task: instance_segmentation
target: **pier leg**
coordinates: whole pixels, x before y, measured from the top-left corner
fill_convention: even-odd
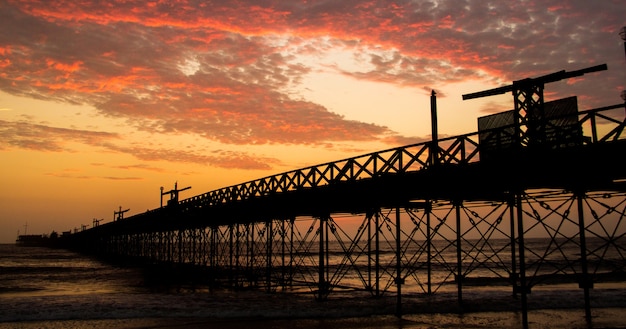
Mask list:
[[[215,285],[216,276],[217,270],[217,260],[216,262],[217,254],[217,241],[216,243],[217,235],[217,227],[210,227],[209,244],[210,242],[209,251],[209,256],[210,276],[209,281],[210,279],[211,286],[210,284],[211,290]]]
[[[216,231],[216,227],[211,227],[210,230],[210,238],[209,236],[210,242],[209,262],[211,269],[212,267],[212,272],[215,272],[216,260],[216,258],[215,260],[217,254],[216,249],[216,237],[217,233]]]
[[[372,240],[371,229],[372,215],[368,213],[367,222],[367,235],[368,237],[367,242],[368,254],[367,252],[368,258],[368,265],[367,269],[368,277],[368,288],[370,292],[373,290],[372,281]]]
[[[326,279],[325,281],[325,285],[326,291],[325,289],[326,297],[329,293],[330,285],[330,246],[329,248],[330,236],[331,236],[329,232],[331,224],[330,226],[328,223],[331,219],[329,214],[326,218],[327,218],[325,228],[326,232],[325,233],[326,238],[325,241],[325,251],[326,263],[325,261],[326,266],[325,267],[326,271],[325,275]]]
[[[167,246],[166,249],[167,255],[166,257],[168,262],[174,262],[173,245],[173,232],[171,231],[167,231],[166,234],[166,242]]]
[[[289,266],[290,270],[289,272],[289,276],[290,288],[293,288],[294,266],[294,229],[295,217],[291,217],[290,220],[290,249]]]
[[[401,258],[402,254],[401,249],[401,237],[400,214],[400,208],[396,208],[396,270],[396,279],[397,291],[396,316],[401,318],[402,314],[402,299],[401,288],[404,280],[403,280],[401,271],[402,267],[402,263]]]
[[[255,223],[251,223],[250,225],[249,223],[250,231],[250,236],[249,241],[250,239],[249,256],[249,270],[251,274],[252,285],[257,286],[258,284],[257,276],[255,268],[256,259],[255,248],[255,235],[256,225]]]
[[[197,248],[198,247],[197,240],[198,239],[200,235],[198,233],[197,235],[198,229],[193,228],[195,229],[190,229],[191,234],[192,234],[191,238],[192,248],[191,252],[192,256],[191,263],[195,265],[199,263],[197,259],[199,254]]]
[[[241,253],[240,238],[241,233],[240,230],[240,224],[238,223],[234,225],[236,225],[235,240],[235,274],[234,272],[235,280],[235,285],[238,287],[242,286],[241,274],[241,270],[240,253]]]
[[[268,220],[266,224],[266,228],[267,228],[266,232],[267,236],[266,245],[266,282],[267,292],[271,292],[272,286],[271,278],[272,268],[272,263],[273,241],[273,224],[272,220]]]
[[[379,214],[380,210],[377,210],[375,217],[375,296],[378,297],[380,296],[380,279],[379,281],[380,275],[380,248],[379,225],[379,219],[380,221]]]
[[[242,265],[244,274],[243,275],[243,280],[249,288],[252,284],[251,279],[250,247],[250,223],[244,224],[244,230],[242,234],[243,239],[245,243],[243,246],[244,250],[242,251],[244,264]]]
[[[318,290],[318,300],[323,300],[326,298],[327,290],[325,274],[325,262],[326,258],[325,253],[325,231],[327,224],[328,217],[325,216],[320,217],[319,232],[319,253]]]
[[[179,264],[182,264],[183,262],[183,231],[179,229],[178,232],[178,260]]]
[[[577,192],[578,213],[579,225],[580,247],[581,258],[582,276],[579,285],[583,288],[584,292],[585,312],[585,316],[588,323],[591,322],[590,290],[592,288],[592,284],[588,272],[587,255],[586,242],[585,227],[583,203],[583,199],[585,196],[585,192]]]
[[[462,271],[461,234],[461,219],[460,208],[461,204],[460,200],[455,202],[456,216],[456,247],[457,269],[456,278],[457,286],[458,304],[462,307],[463,300],[462,297],[462,280],[463,282]]]
[[[283,292],[286,288],[286,258],[285,260],[286,252],[286,232],[285,223],[285,219],[281,220],[281,280]]]
[[[510,277],[512,285],[513,292],[513,296],[516,297],[518,290],[518,280],[516,264],[515,231],[515,200],[513,195],[508,202],[509,209],[510,225],[510,234],[511,256],[511,277]]]
[[[522,196],[520,193],[517,197],[517,211],[519,246],[519,261],[520,269],[519,267],[520,283],[521,300],[522,316],[522,323],[524,329],[528,329],[528,317],[527,296],[528,290],[526,282],[525,248],[524,241],[524,230],[523,219],[522,200]]]
[[[432,204],[429,200],[426,209],[426,218],[427,224],[426,222],[427,228],[426,236],[427,258],[427,294],[430,295],[432,294],[432,263],[431,246],[432,242],[431,237],[431,220]]]
[[[229,271],[228,269],[229,285],[233,288],[234,278],[234,237],[233,239],[234,233],[234,229],[232,224],[228,226],[229,234]]]

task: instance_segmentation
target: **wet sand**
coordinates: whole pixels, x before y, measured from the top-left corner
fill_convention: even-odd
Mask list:
[[[401,319],[394,316],[380,316],[349,318],[311,319],[281,319],[247,318],[243,319],[227,318],[146,318],[120,319],[43,321],[38,321],[14,323],[0,323],[0,328],[32,329],[37,328],[48,329],[75,328],[79,329],[88,328],[103,329],[107,328],[134,329],[152,328],[167,329],[185,328],[194,329],[207,328],[242,329],[246,328],[265,329],[291,328],[296,329],[345,329],[368,328],[395,329],[430,329],[463,328],[504,329],[521,328],[521,314],[516,312],[480,312],[460,315],[456,314],[423,314],[405,315]],[[588,323],[584,318],[584,311],[578,309],[570,310],[537,310],[529,312],[529,327],[535,329],[574,329],[605,328],[626,328],[626,308],[594,309],[592,322]]]
[[[396,310],[395,296],[379,298],[335,298],[322,302],[314,301],[310,295],[270,294],[257,291],[233,292],[224,291],[210,293],[144,294],[126,295],[122,298],[105,294],[95,300],[88,296],[60,297],[52,296],[27,298],[22,296],[12,303],[10,298],[3,298],[0,302],[11,309],[0,310],[0,329],[17,328],[31,329],[38,328],[124,328],[128,329],[149,328],[219,328],[234,329],[247,328],[264,329],[279,328],[314,329],[364,328],[405,329],[448,328],[522,328],[522,318],[519,308],[519,301],[508,294],[496,294],[492,291],[468,294],[461,309],[453,293],[430,296],[408,296],[403,299],[403,316],[399,318],[393,315]],[[587,323],[579,290],[535,291],[529,300],[529,327],[542,329],[555,328],[626,328],[626,296],[622,288],[593,291],[591,323]],[[39,306],[37,310],[32,310],[30,301]]]

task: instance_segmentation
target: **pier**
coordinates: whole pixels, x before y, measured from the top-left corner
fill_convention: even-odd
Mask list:
[[[438,138],[436,126],[436,94],[432,94],[433,134],[432,141],[408,145],[286,172],[180,199],[178,187],[162,194],[176,196],[165,205],[130,217],[117,216],[113,221],[58,238],[65,247],[110,259],[126,259],[144,265],[161,265],[196,273],[211,285],[239,289],[261,289],[273,293],[305,292],[320,301],[347,294],[396,297],[396,315],[402,315],[403,295],[431,295],[453,290],[460,308],[473,287],[488,285],[506,286],[525,317],[533,288],[574,283],[580,290],[587,319],[591,318],[593,288],[602,284],[626,281],[626,169],[625,103],[579,111],[576,97],[544,102],[543,87],[552,82],[607,69],[604,65],[571,72],[560,71],[541,77],[515,81],[509,86],[463,96],[466,100],[502,93],[513,94],[513,110],[478,119],[478,131],[459,136]]]

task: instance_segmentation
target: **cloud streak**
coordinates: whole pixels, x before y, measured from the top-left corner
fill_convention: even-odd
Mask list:
[[[15,122],[0,120],[0,149],[14,148],[41,151],[50,151],[54,152],[69,151],[73,150],[66,144],[69,142],[76,142],[93,146],[102,146],[104,141],[108,140],[119,139],[118,135],[113,133],[94,131],[81,130],[53,127],[25,122]]]
[[[141,147],[133,146],[123,146],[121,138],[118,134],[106,132],[61,128],[25,122],[15,122],[0,120],[0,150],[17,149],[51,152],[76,152],[70,143],[78,143],[101,148],[109,151],[131,155],[141,160],[152,161],[163,161],[183,163],[190,163],[234,169],[271,169],[270,165],[280,163],[276,159],[265,157],[258,157],[240,152],[219,150],[207,151],[209,155],[201,154],[197,151]],[[119,169],[136,169],[156,171],[161,171],[157,168],[141,164],[130,166],[120,166]]]

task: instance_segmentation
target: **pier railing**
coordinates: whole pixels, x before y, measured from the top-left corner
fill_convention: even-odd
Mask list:
[[[219,189],[181,200],[179,204],[183,210],[199,208],[279,193],[323,186],[341,182],[347,182],[427,169],[433,166],[450,164],[461,165],[480,161],[480,138],[483,142],[492,139],[515,138],[510,135],[515,126],[510,125],[493,129],[440,139],[436,145],[429,141],[380,151],[345,159],[294,170]],[[626,139],[624,128],[626,124],[624,113],[619,109],[626,109],[624,103],[580,112],[578,126],[581,133],[580,145],[588,145]]]

